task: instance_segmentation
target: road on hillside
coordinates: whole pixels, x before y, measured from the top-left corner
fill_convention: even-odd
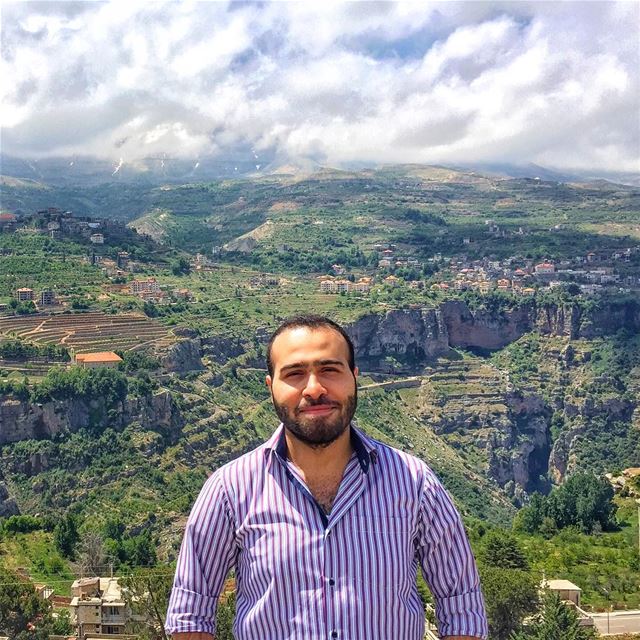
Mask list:
[[[610,613],[608,621],[606,613],[600,614],[591,614],[594,620],[596,627],[601,634],[606,635],[613,635],[627,633],[640,633],[640,610],[636,611]]]

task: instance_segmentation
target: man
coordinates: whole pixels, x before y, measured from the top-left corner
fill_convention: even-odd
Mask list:
[[[416,587],[416,571],[419,564],[434,596],[441,637],[456,640],[487,637],[487,626],[475,563],[458,512],[434,475],[422,461],[367,437],[351,424],[357,400],[354,348],[342,327],[322,316],[301,316],[287,321],[276,330],[267,349],[268,374],[266,380],[281,426],[267,443],[216,471],[207,481],[191,512],[179,557],[166,625],[175,640],[211,640],[215,633],[216,604],[228,571],[234,567],[237,584],[235,637],[240,640],[423,640],[425,615]]]

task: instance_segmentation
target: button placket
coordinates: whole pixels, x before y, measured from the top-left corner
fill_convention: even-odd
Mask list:
[[[327,629],[329,633],[329,638],[339,638],[339,633],[337,629],[338,621],[338,610],[336,600],[337,568],[334,561],[335,555],[333,552],[333,538],[330,528],[325,532],[324,543],[324,583],[323,587],[326,606],[326,615]]]

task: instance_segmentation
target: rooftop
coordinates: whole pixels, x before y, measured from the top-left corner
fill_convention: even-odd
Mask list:
[[[553,580],[547,580],[542,583],[542,586],[551,590],[558,591],[565,591],[569,590],[574,591],[582,591],[582,589],[573,583],[568,580],[560,579]]]
[[[91,353],[76,354],[75,358],[76,362],[121,362],[122,358],[113,352],[95,352]],[[90,578],[85,580],[91,580]]]

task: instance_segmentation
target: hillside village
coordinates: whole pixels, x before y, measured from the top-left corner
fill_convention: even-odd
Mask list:
[[[375,243],[368,249],[379,257],[375,267],[356,274],[339,264],[333,265],[331,274],[306,276],[316,280],[320,292],[330,294],[368,294],[375,285],[393,288],[403,285],[415,290],[428,289],[441,292],[474,290],[482,294],[497,291],[530,297],[540,290],[572,285],[584,295],[592,295],[605,290],[627,293],[640,290],[640,244],[614,250],[595,250],[555,262],[551,260],[538,261],[516,255],[500,260],[488,258],[471,259],[463,252],[448,257],[438,253],[424,262],[389,243]],[[111,281],[104,291],[131,295],[155,304],[167,304],[178,301],[193,301],[194,293],[182,287],[167,290],[156,277],[136,278],[135,273],[143,270],[145,265],[131,258],[127,251],[118,251],[114,259],[103,250],[112,242],[128,238],[137,233],[116,221],[74,216],[71,212],[52,207],[29,215],[18,215],[4,212],[0,216],[0,233],[34,233],[60,239],[65,238],[79,239],[87,245],[86,262],[101,270]],[[26,285],[15,289],[15,299],[17,303],[33,302],[38,308],[67,307],[66,301],[48,287],[36,292]],[[202,272],[216,268],[226,255],[221,247],[213,247],[211,258],[199,252],[190,262],[190,268]],[[277,287],[282,279],[276,274],[264,274],[249,281],[250,286]],[[499,226],[487,219],[487,227],[493,233],[500,233]],[[425,267],[430,273],[429,278],[419,277]],[[0,303],[0,311],[8,308],[7,303]],[[471,242],[469,238],[463,238],[463,247]]]
[[[574,284],[586,295],[597,293],[605,288],[610,288],[622,293],[629,293],[640,288],[640,269],[631,273],[627,268],[622,276],[616,265],[630,265],[633,256],[640,256],[640,244],[623,249],[609,252],[602,251],[589,253],[555,263],[549,260],[538,263],[531,259],[515,256],[500,260],[483,259],[471,260],[464,254],[448,258],[438,254],[428,260],[436,268],[429,281],[435,281],[430,285],[423,279],[410,279],[407,284],[411,288],[422,289],[428,286],[433,290],[448,291],[475,290],[483,294],[494,290],[532,296],[539,289]],[[375,281],[393,287],[398,286],[401,280],[392,273],[397,269],[420,269],[423,265],[416,259],[399,253],[394,245],[375,245],[374,249],[383,255],[374,276],[347,279],[345,266],[333,265],[334,274],[320,278],[320,290],[327,293],[367,293]]]

